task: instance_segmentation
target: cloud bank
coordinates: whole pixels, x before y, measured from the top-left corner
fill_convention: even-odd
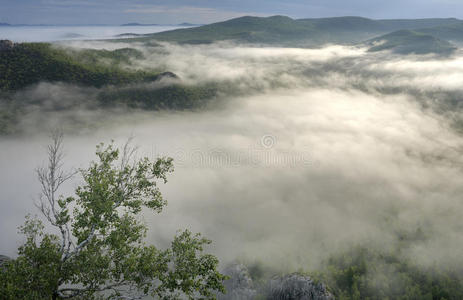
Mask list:
[[[463,208],[460,198],[463,191],[462,160],[463,141],[459,130],[461,85],[463,58],[461,54],[444,60],[431,57],[402,57],[381,53],[367,53],[364,49],[333,46],[321,49],[255,48],[226,44],[202,46],[181,46],[162,44],[153,47],[134,45],[144,52],[145,59],[133,62],[132,68],[164,68],[178,74],[186,84],[220,83],[222,105],[205,111],[187,112],[115,112],[99,125],[87,108],[46,113],[47,119],[63,125],[70,114],[96,125],[89,130],[74,130],[66,136],[67,163],[79,167],[86,166],[97,143],[114,139],[120,144],[133,134],[143,156],[169,155],[174,157],[177,167],[168,184],[162,188],[169,205],[161,215],[143,215],[150,228],[149,240],[159,245],[167,244],[177,229],[186,228],[203,233],[214,241],[213,250],[224,263],[239,259],[262,262],[287,270],[316,270],[329,255],[355,245],[366,244],[370,247],[387,248],[398,244],[405,237],[424,231],[424,236],[406,245],[403,255],[422,265],[438,263],[443,266],[461,264],[463,224],[459,213]],[[19,242],[15,228],[22,223],[22,215],[33,210],[31,198],[39,191],[32,171],[43,159],[46,136],[31,128],[28,135],[1,139],[0,157],[2,210],[1,215],[0,252],[11,255]],[[44,88],[43,83],[20,94],[23,99],[45,97],[52,103],[71,103],[87,97],[89,90],[57,84]],[[47,120],[37,122],[32,112],[24,128],[41,127]],[[106,48],[105,43],[79,45]]]

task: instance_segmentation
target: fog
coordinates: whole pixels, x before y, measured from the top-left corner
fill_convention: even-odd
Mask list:
[[[0,27],[0,39],[7,39],[16,42],[49,42],[56,41],[79,40],[111,39],[118,38],[118,35],[127,34],[144,34],[153,33],[176,29],[185,27],[173,26],[57,26],[47,26],[4,26]]]
[[[458,126],[461,114],[458,102],[462,94],[463,54],[444,59],[428,56],[393,56],[387,53],[369,53],[363,48],[332,46],[320,49],[259,48],[224,44],[185,46],[162,44],[151,47],[140,44],[129,44],[144,52],[145,59],[134,61],[128,68],[161,68],[174,72],[188,85],[217,82],[227,86],[216,100],[222,104],[202,111],[180,112],[149,112],[116,110],[110,113],[72,105],[82,99],[91,100],[91,89],[59,84],[42,83],[14,96],[26,99],[48,98],[51,103],[69,104],[69,109],[57,112],[33,108],[21,126],[26,130],[23,135],[5,137],[0,140],[0,196],[3,205],[0,214],[0,253],[13,256],[21,240],[16,230],[28,212],[37,213],[32,203],[39,190],[33,170],[45,160],[48,127],[65,127],[66,166],[85,167],[94,156],[95,144],[113,139],[120,145],[132,135],[140,154],[155,158],[160,155],[173,156],[176,169],[166,186],[160,187],[169,203],[161,215],[143,215],[150,229],[149,241],[162,246],[168,243],[178,229],[188,228],[213,240],[212,250],[224,264],[235,260],[258,261],[289,271],[317,269],[329,255],[357,245],[388,249],[398,243],[402,237],[422,231],[425,237],[409,243],[402,254],[423,265],[436,264],[444,266],[462,263],[463,240],[462,195],[463,189],[462,160],[463,140]],[[123,43],[107,44],[101,42],[73,42],[72,47],[115,48],[129,46]],[[67,190],[79,184],[77,179]]]

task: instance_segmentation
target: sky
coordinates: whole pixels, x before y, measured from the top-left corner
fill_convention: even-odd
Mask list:
[[[452,17],[463,18],[463,1],[459,0],[354,0],[238,0],[117,0],[0,0],[0,22],[15,24],[71,24],[75,25],[94,24],[104,24],[113,25],[133,22],[163,24],[176,24],[186,22],[200,24],[206,24],[246,15],[266,16],[279,14],[297,18],[340,16],[353,15],[374,18],[414,18],[437,17]]]

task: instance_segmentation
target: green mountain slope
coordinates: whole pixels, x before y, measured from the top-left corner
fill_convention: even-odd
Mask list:
[[[413,30],[424,28],[428,28],[440,26],[449,26],[457,24],[463,24],[463,21],[455,18],[429,18],[425,19],[399,19],[379,20],[375,21],[383,26],[384,30],[391,31],[396,31],[404,29]]]
[[[70,53],[46,43],[24,43],[22,44],[16,44],[8,48],[0,49],[0,91],[17,90],[42,81],[53,82],[62,82],[79,84],[89,86],[99,87],[110,84],[119,85],[136,82],[151,81],[158,79],[160,74],[156,73],[124,71],[117,66],[122,62],[128,60],[130,55],[135,55],[132,49],[124,49],[113,51],[104,51],[88,50],[80,52]],[[100,64],[101,58],[106,58],[110,63],[108,65]]]
[[[230,40],[248,43],[272,44],[298,46],[311,46],[329,43],[353,44],[387,33],[403,29],[410,29],[429,28],[437,26],[463,26],[463,21],[456,19],[428,19],[406,20],[374,20],[358,17],[344,17],[295,20],[285,16],[259,17],[253,17],[247,16],[226,21],[193,28],[181,29],[147,35],[137,40],[147,41],[152,39],[162,41],[185,43],[209,43],[217,41]]]
[[[435,54],[446,55],[450,54],[456,50],[456,47],[447,41],[441,40],[431,35],[419,32],[408,30],[401,30],[378,37],[371,40],[367,43],[370,47],[369,51],[374,52],[386,50],[389,50],[395,53],[402,54]]]
[[[229,40],[235,40],[244,42],[265,43],[276,43],[285,40],[292,40],[310,37],[316,33],[312,27],[299,23],[288,17],[280,16],[268,17],[270,18],[250,17],[242,17],[223,22],[216,23],[193,28],[181,29],[165,32],[158,33],[145,36],[149,39],[154,39],[162,41],[170,41],[184,43],[208,43],[216,41]]]
[[[445,25],[428,28],[423,28],[416,30],[419,32],[439,37],[441,39],[443,39],[454,42],[463,43],[463,23],[461,22],[459,23],[452,24],[448,25]]]
[[[168,72],[129,71],[121,67],[125,64],[129,64],[132,58],[142,58],[142,53],[134,49],[119,49],[114,51],[100,50],[76,50],[60,48],[44,43],[34,43],[14,44],[8,41],[0,41],[0,135],[16,133],[21,130],[19,125],[33,106],[33,111],[52,112],[86,108],[90,110],[103,109],[118,107],[151,110],[159,110],[166,109],[183,110],[198,109],[204,107],[217,94],[217,87],[213,85],[189,86],[182,83],[175,74]],[[62,100],[50,102],[39,94],[23,94],[24,88],[43,82],[60,82],[66,85],[59,85],[64,89],[77,88],[86,96],[78,101]],[[162,78],[171,78],[177,80],[152,83]]]
[[[356,17],[331,18],[327,19],[307,19],[295,20],[285,16],[259,17],[250,17],[248,16],[194,28],[181,29],[148,35],[143,40],[152,39],[162,41],[166,41],[184,43],[209,43],[217,41],[232,40],[240,42],[251,43],[273,44],[299,46],[306,46],[317,45],[325,43],[341,43],[358,42],[374,35],[381,31],[381,26],[371,26],[374,21],[368,19]]]

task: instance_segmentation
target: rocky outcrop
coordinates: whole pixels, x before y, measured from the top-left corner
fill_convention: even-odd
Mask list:
[[[227,293],[225,294],[218,295],[218,300],[233,300],[237,299],[244,300],[249,300],[254,299],[258,292],[254,289],[252,280],[249,274],[247,267],[241,264],[233,264],[226,268],[223,272],[225,275],[229,276],[229,279],[225,281],[225,286]]]
[[[232,264],[222,272],[230,278],[224,282],[227,293],[218,295],[218,300],[247,300],[256,299],[279,300],[335,300],[335,297],[329,292],[324,284],[313,281],[310,277],[298,274],[293,274],[275,277],[267,281],[255,284],[252,279],[246,266],[241,264]]]
[[[8,40],[0,40],[0,51],[12,50],[13,49],[15,45],[12,41]]]
[[[265,299],[272,300],[334,300],[334,296],[329,292],[324,284],[314,282],[310,277],[297,274],[292,274],[281,277],[277,277],[270,280]]]
[[[158,75],[158,80],[165,79],[179,79],[179,78],[175,73],[169,72],[164,72]]]

